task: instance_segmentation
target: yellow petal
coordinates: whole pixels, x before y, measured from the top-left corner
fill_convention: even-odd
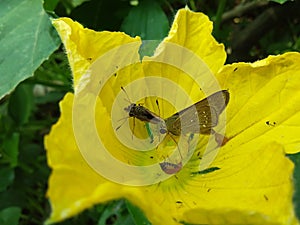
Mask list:
[[[75,22],[68,18],[61,18],[53,20],[53,24],[56,29],[57,30],[66,49],[66,51],[74,79],[74,86],[76,87],[78,82],[82,75],[86,73],[89,66],[96,60],[101,56],[107,52],[113,49],[129,43],[136,42],[140,43],[140,37],[132,38],[129,36],[122,32],[109,32],[105,31],[101,32],[98,32],[85,28],[79,23]]]
[[[158,90],[163,90],[163,97],[167,99],[168,95],[172,96],[173,101],[169,101],[174,105],[181,105],[181,107],[175,107],[177,111],[182,109],[217,91],[221,89],[215,77],[215,75],[225,62],[226,56],[223,45],[216,42],[212,34],[212,23],[207,16],[201,13],[197,13],[193,12],[188,9],[180,9],[176,15],[169,34],[157,48],[153,57],[143,57],[143,65],[145,76],[160,76],[174,82],[177,85],[162,85],[158,81],[156,85]],[[162,116],[167,117],[173,114],[176,110],[168,105],[162,110]],[[188,98],[192,101],[187,101]]]
[[[274,142],[260,148],[251,148],[251,146],[246,146],[239,149],[239,151],[231,151],[230,148],[221,150],[215,161],[211,166],[218,166],[220,169],[216,171],[202,175],[193,173],[197,167],[192,167],[189,162],[185,168],[174,177],[157,185],[149,187],[140,188],[140,190],[132,189],[132,194],[126,197],[142,209],[153,224],[173,224],[181,224],[182,222],[194,224],[297,224],[297,220],[294,214],[292,200],[293,189],[292,178],[293,166],[292,162],[285,157],[282,147]],[[273,178],[276,173],[276,179]]]
[[[61,110],[61,116],[58,122],[52,128],[50,134],[45,137],[45,146],[47,150],[47,157],[49,166],[53,169],[49,181],[49,186],[47,194],[51,201],[52,211],[48,223],[59,221],[76,214],[86,208],[90,207],[101,199],[103,201],[114,199],[119,192],[116,191],[116,185],[100,176],[87,164],[77,147],[73,132],[72,123],[72,110],[73,94],[67,94],[60,104]],[[103,188],[112,191],[111,194],[101,191]],[[98,193],[103,193],[102,195]]]
[[[164,41],[171,42],[177,44],[190,50],[204,61],[207,66],[209,67],[213,74],[216,74],[219,69],[224,65],[226,58],[226,53],[224,49],[224,45],[217,42],[211,34],[212,33],[213,25],[207,16],[201,13],[193,12],[188,9],[180,9],[177,13],[168,36]],[[177,57],[181,56],[176,55]]]
[[[229,224],[242,224],[246,223],[255,224],[270,224],[274,223],[281,224],[285,224],[289,221],[295,220],[295,216],[293,210],[292,198],[293,192],[292,176],[294,168],[292,162],[285,157],[282,147],[276,143],[272,143],[259,148],[255,148],[250,144],[242,146],[238,149],[234,150],[229,147],[221,149],[217,157],[211,166],[218,166],[220,169],[195,180],[187,185],[190,191],[194,193],[195,198],[203,199],[197,209],[204,209],[203,219],[203,223],[219,224],[225,221]],[[189,222],[197,221],[199,213],[195,214],[196,210],[186,213],[193,220]],[[236,211],[236,217],[226,213],[224,212]],[[214,214],[221,214],[217,217],[213,217]],[[212,215],[206,213],[210,211]],[[253,213],[257,216],[252,217]],[[273,178],[276,173],[276,179]]]
[[[71,216],[94,204],[118,198],[125,197],[141,208],[153,224],[161,224],[162,220],[166,224],[177,224],[181,221],[193,223],[212,221],[211,217],[215,218],[214,223],[218,224],[224,221],[247,221],[254,224],[258,221],[266,224],[270,221],[276,223],[293,219],[292,194],[292,180],[291,180],[293,165],[284,155],[281,148],[275,144],[269,145],[262,149],[254,148],[250,145],[246,146],[235,151],[225,145],[212,166],[219,166],[220,170],[204,175],[195,175],[191,176],[191,172],[196,172],[194,167],[188,165],[176,177],[159,184],[147,187],[135,188],[116,184],[103,178],[88,166],[76,146],[71,124],[73,95],[69,93],[61,103],[62,116],[45,140],[46,149],[48,149],[48,156],[49,164],[53,169],[49,182],[48,196],[51,198],[52,213],[48,222],[56,222]],[[223,214],[229,211],[236,211],[236,219],[230,214]],[[250,212],[255,210],[256,217]],[[272,175],[276,173],[276,180]],[[283,198],[278,198],[279,194]],[[220,215],[215,217],[212,215]]]
[[[244,63],[237,63],[225,66],[218,75],[218,78],[222,87],[229,90],[231,98],[227,108],[226,127],[226,134],[233,140],[228,143],[232,147],[239,147],[245,143],[252,142],[253,146],[259,147],[269,142],[274,141],[283,144],[286,153],[295,153],[300,151],[300,103],[300,91],[299,87],[300,83],[300,53],[287,53],[279,56],[271,56],[265,59],[252,64]]]

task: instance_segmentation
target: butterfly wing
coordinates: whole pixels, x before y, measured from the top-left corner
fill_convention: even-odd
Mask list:
[[[182,110],[168,118],[165,121],[168,131],[175,135],[179,135],[182,133],[193,133],[210,134],[213,127],[215,127],[218,123],[218,119],[220,114],[222,113],[229,101],[229,93],[226,89],[213,94],[202,100]]]

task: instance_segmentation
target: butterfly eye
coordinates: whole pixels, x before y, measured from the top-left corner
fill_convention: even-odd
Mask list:
[[[162,134],[168,133],[167,132],[167,130],[163,128],[162,128],[158,131]]]
[[[167,132],[168,131],[164,128],[160,128],[160,133],[162,134],[166,134]]]

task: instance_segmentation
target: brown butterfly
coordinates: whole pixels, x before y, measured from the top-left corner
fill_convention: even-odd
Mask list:
[[[228,90],[221,90],[178,112],[174,114],[166,119],[162,119],[161,117],[139,104],[132,103],[124,109],[128,113],[130,117],[136,118],[144,122],[152,123],[161,125],[160,130],[161,134],[169,133],[176,136],[180,136],[182,134],[192,133],[209,134],[215,134],[215,140],[220,146],[225,144],[228,140],[227,138],[222,135],[215,132],[213,128],[218,125],[219,116],[223,111],[227,105],[229,101],[230,96]],[[182,166],[182,162],[175,164],[167,162],[162,162],[164,163],[160,163],[161,168],[164,172],[168,174],[172,174],[176,173],[181,170]],[[120,88],[126,93],[123,87]],[[172,136],[170,137],[176,142]]]
[[[176,136],[183,134],[191,133],[210,134],[214,134],[215,132],[213,129],[213,127],[217,126],[219,120],[219,116],[223,111],[227,105],[229,101],[230,96],[228,90],[221,90],[194,104],[174,114],[168,118],[164,120],[165,124],[160,129],[160,133],[164,134],[168,132]],[[221,139],[221,135],[217,135],[216,140],[218,142],[217,140]]]

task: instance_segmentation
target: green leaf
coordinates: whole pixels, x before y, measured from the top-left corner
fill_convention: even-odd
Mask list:
[[[284,4],[286,2],[291,0],[269,0],[275,2],[276,2],[280,4]]]
[[[164,12],[156,1],[145,0],[140,2],[138,6],[133,7],[130,11],[128,15],[123,22],[121,26],[121,30],[128,34],[132,36],[140,36],[144,40],[160,40],[164,38],[167,34],[169,30],[169,24],[168,19]]]
[[[11,207],[4,209],[1,211],[0,212],[0,224],[3,225],[18,225],[21,214],[21,209],[18,207]]]
[[[132,204],[128,201],[126,201],[127,208],[133,218],[134,221],[136,225],[151,225],[151,224],[145,216],[141,210],[141,209]]]
[[[0,192],[5,191],[9,185],[11,185],[14,180],[15,175],[14,173],[14,169],[11,168],[7,166],[5,167],[0,167]],[[0,224],[2,224],[1,222]]]
[[[59,0],[45,0],[44,3],[44,9],[50,11],[54,11],[54,10],[59,2]]]
[[[80,5],[85,2],[90,1],[88,0],[69,0],[69,3],[74,7],[76,7]]]
[[[16,124],[20,126],[28,122],[33,108],[33,94],[32,85],[28,85],[28,84],[23,83],[18,86],[17,87],[10,97],[9,103],[8,106],[8,110],[9,114],[11,117],[16,123]]]
[[[124,203],[124,200],[118,200],[120,201],[116,201],[109,203],[103,212],[98,222],[98,225],[105,225],[109,224],[118,225],[131,225],[134,223],[130,215],[128,212]]]
[[[161,42],[161,40],[144,40],[146,41],[142,41],[142,45],[140,46],[139,51],[140,59],[142,60],[144,56],[151,56],[153,55],[155,50],[157,47]]]
[[[33,75],[34,72],[43,61],[59,46],[60,42],[59,38],[50,21],[49,18],[43,9],[42,0],[28,0],[24,1],[16,0],[1,0],[0,15],[0,30],[1,34],[0,45],[0,94],[0,98],[11,91],[13,89],[23,80]]]
[[[86,27],[99,31],[100,30],[115,30],[119,31],[120,25],[126,15],[127,15],[130,8],[127,1],[121,0],[110,0],[112,1],[104,0],[91,0],[84,3],[71,10],[70,17],[74,20],[78,21]],[[67,8],[68,12],[68,6],[64,6]]]
[[[35,98],[35,103],[38,104],[45,104],[49,103],[58,102],[64,97],[65,93],[61,92],[57,92],[53,91],[54,92],[50,92],[44,95],[45,96],[40,96]]]
[[[288,156],[294,163],[295,165],[293,177],[294,179],[295,191],[293,200],[295,207],[295,211],[298,218],[300,218],[300,153],[296,153],[298,154],[288,155]]]
[[[3,147],[3,157],[2,161],[5,162],[9,163],[12,168],[17,166],[18,164],[19,143],[19,139],[20,137],[19,133],[15,133],[17,132],[11,134],[11,135],[4,139],[2,147]]]

